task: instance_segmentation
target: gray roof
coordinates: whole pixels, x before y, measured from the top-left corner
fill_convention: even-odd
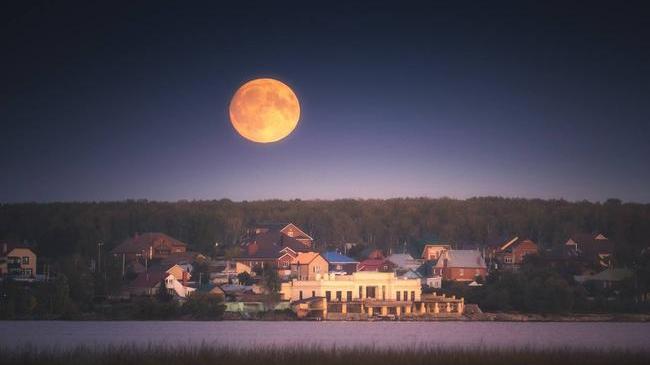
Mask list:
[[[408,254],[403,253],[401,254],[394,254],[390,255],[387,259],[393,263],[399,268],[406,269],[417,269],[422,263],[416,260],[412,256]]]
[[[435,265],[439,268],[444,267],[445,259],[447,260],[447,267],[470,268],[486,268],[485,260],[482,256],[480,251],[476,250],[447,250],[441,257]]]

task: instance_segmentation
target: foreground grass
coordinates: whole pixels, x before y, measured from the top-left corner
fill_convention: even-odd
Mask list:
[[[348,348],[312,348],[296,347],[288,348],[274,347],[241,349],[229,348],[217,348],[205,346],[172,348],[156,346],[144,347],[109,347],[97,349],[81,347],[70,350],[39,350],[27,347],[19,349],[0,348],[0,364],[28,364],[69,365],[73,364],[140,365],[157,364],[174,365],[178,364],[207,365],[322,365],[326,364],[337,365],[392,365],[401,364],[408,365],[431,364],[460,365],[470,364],[493,365],[526,364],[530,365],[569,364],[579,365],[624,364],[650,364],[650,352],[633,352],[618,350],[613,351],[556,349],[552,350],[512,349],[445,349],[441,348],[421,349],[381,349],[370,347]]]

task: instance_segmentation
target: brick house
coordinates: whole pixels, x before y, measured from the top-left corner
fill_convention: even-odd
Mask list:
[[[0,243],[0,276],[10,275],[9,276],[24,278],[33,278],[36,276],[37,260],[37,256],[33,250],[28,245],[8,243]]]
[[[292,238],[302,243],[308,247],[312,247],[314,239],[294,224],[292,223],[267,223],[263,224],[258,224],[253,230],[251,237],[262,235],[271,232],[278,232],[283,235],[287,237]]]
[[[536,243],[529,239],[524,239],[517,237],[515,237],[499,245],[488,248],[488,252],[487,254],[494,267],[498,269],[500,268],[514,270],[518,269],[523,262],[525,256],[530,255],[538,254],[539,250]]]
[[[169,236],[163,233],[149,233],[137,234],[127,239],[112,250],[113,255],[117,256],[121,256],[127,261],[133,261],[140,257],[145,257],[150,260],[155,259],[163,259],[173,255],[182,254],[187,251],[187,244]]]
[[[426,261],[433,261],[437,260],[442,254],[444,252],[451,249],[451,244],[439,244],[425,244],[421,257]]]
[[[318,252],[299,252],[291,263],[291,277],[301,280],[317,280],[323,276],[323,275],[328,273],[328,263]]]
[[[484,259],[479,250],[452,250],[445,251],[439,258],[436,264],[433,268],[433,274],[442,276],[443,280],[458,281],[474,281],[476,277],[486,278],[487,272],[487,267]]]

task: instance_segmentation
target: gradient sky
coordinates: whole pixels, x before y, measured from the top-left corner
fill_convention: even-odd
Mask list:
[[[235,2],[227,7],[214,2],[189,6],[183,2],[124,2],[64,4],[42,1],[1,9],[0,166],[0,202],[147,199],[165,200],[229,198],[235,200],[275,198],[380,198],[404,196],[447,196],[461,198],[486,195],[599,200],[615,197],[628,201],[650,202],[650,14],[639,1],[517,2],[508,3],[448,2],[425,6],[406,2],[311,6],[300,4]],[[232,129],[227,111],[230,98],[241,84],[256,77],[276,77],[292,87],[301,101],[302,117],[294,133],[279,143],[261,145],[244,140]]]

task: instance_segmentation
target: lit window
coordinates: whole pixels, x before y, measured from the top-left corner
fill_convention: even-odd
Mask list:
[[[23,257],[22,258],[22,264],[24,264],[28,265],[30,261],[29,258],[30,257],[25,256]]]

